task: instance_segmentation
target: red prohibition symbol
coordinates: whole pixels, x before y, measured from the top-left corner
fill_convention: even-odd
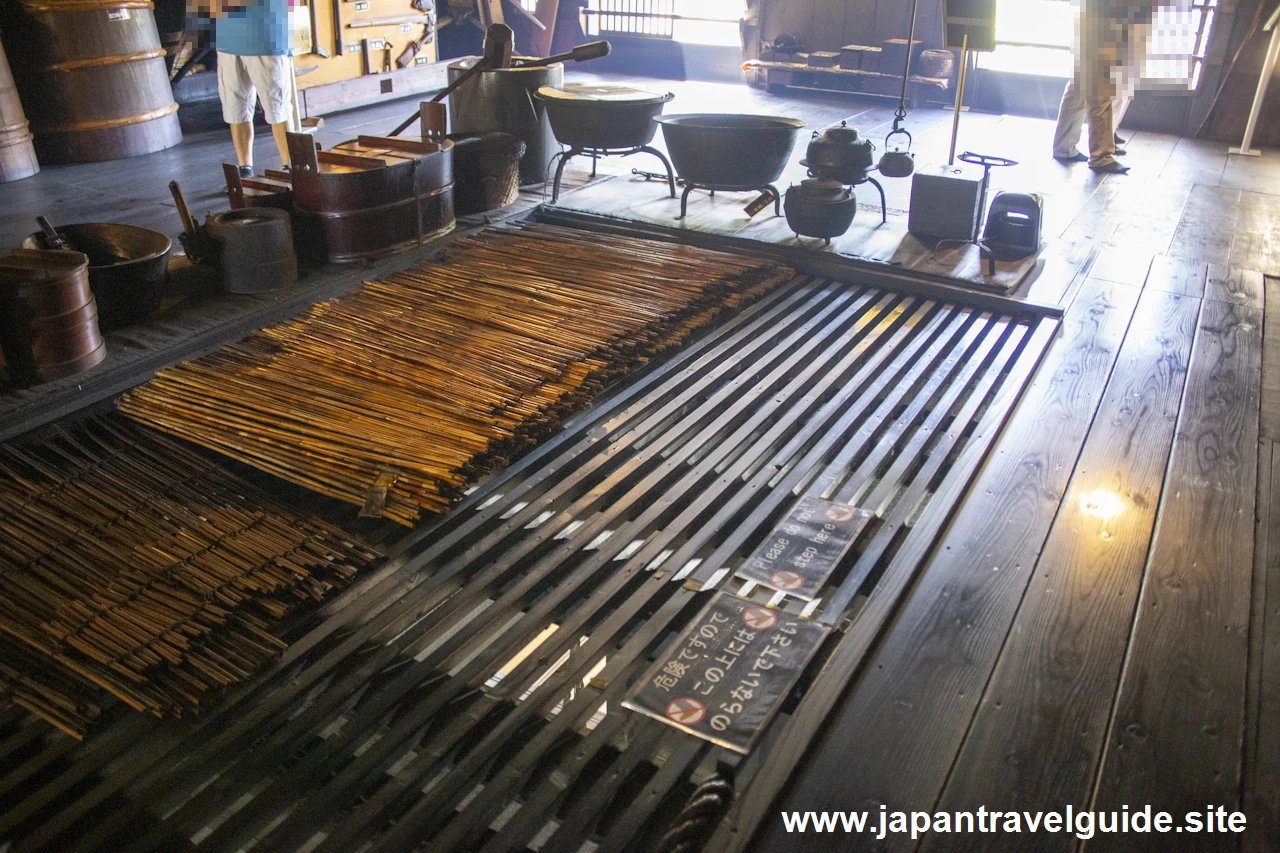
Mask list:
[[[824,514],[827,519],[834,522],[844,522],[852,519],[856,514],[854,509],[850,507],[841,505],[834,505],[826,508]]]
[[[798,589],[804,585],[804,578],[800,575],[794,572],[787,570],[782,570],[772,574],[770,578],[772,584],[775,588],[786,591]]]
[[[743,611],[742,615],[742,619],[745,625],[754,630],[767,630],[773,627],[777,621],[777,616],[771,611],[765,608],[759,607],[751,607]]]
[[[706,707],[700,702],[691,698],[680,698],[669,703],[666,709],[666,714],[669,719],[682,725],[693,725],[701,721],[705,717]]]

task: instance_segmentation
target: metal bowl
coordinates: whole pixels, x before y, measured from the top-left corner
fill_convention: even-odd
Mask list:
[[[159,306],[166,281],[169,256],[172,246],[171,240],[162,233],[131,225],[111,223],[82,223],[61,226],[56,229],[74,250],[84,253],[89,259],[89,286],[97,301],[99,327],[106,329],[124,327],[144,320]],[[43,248],[37,232],[28,237],[22,245],[27,248]]]
[[[790,158],[799,132],[806,124],[801,119],[767,116],[732,114],[683,114],[659,116],[653,119],[662,126],[669,154],[677,172],[686,182],[714,189],[756,189],[772,183],[780,177]]]
[[[673,93],[659,94],[617,86],[589,86],[569,84],[562,87],[541,87],[535,94],[536,100],[545,108],[557,141],[570,147],[595,150],[625,150],[649,145],[658,129],[652,120],[662,112],[665,104],[673,98]]]

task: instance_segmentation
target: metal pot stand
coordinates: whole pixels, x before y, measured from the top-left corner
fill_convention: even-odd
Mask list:
[[[868,174],[864,179],[847,185],[854,188],[863,184],[868,183],[872,184],[878,190],[881,202],[882,224],[887,223],[887,206],[885,193],[881,184],[875,178]]]
[[[661,151],[647,144],[624,149],[599,149],[574,146],[556,153],[551,160],[557,163],[552,187],[552,204],[557,202],[563,171],[568,160],[579,155],[586,155],[592,158],[591,179],[596,177],[596,162],[599,157],[610,156],[624,157],[639,153],[651,154],[661,161],[666,171],[666,179],[669,185],[671,198],[676,198],[676,181],[673,169],[669,160]],[[643,173],[647,176],[654,173]]]
[[[687,200],[692,191],[696,189],[704,189],[710,191],[712,198],[717,190],[728,192],[759,192],[764,203],[761,207],[752,213],[757,212],[768,204],[767,199],[772,199],[775,210],[775,215],[782,216],[780,191],[771,184],[757,185],[696,184],[686,180],[684,190],[681,196],[681,208],[680,215],[675,218],[680,221],[685,218],[687,211]]]

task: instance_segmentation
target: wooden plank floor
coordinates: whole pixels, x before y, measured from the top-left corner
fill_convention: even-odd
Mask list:
[[[786,833],[780,811],[877,810],[1118,808],[1119,803],[1180,813],[1210,803],[1245,810],[1249,828],[1243,835],[1094,836],[1083,849],[1280,851],[1280,448],[1280,287],[1280,158],[1276,150],[1254,160],[1226,155],[1226,143],[1129,132],[1129,176],[1103,176],[1050,159],[1051,121],[970,113],[963,117],[959,149],[1012,157],[1021,165],[992,172],[993,188],[1044,193],[1046,252],[1017,295],[1066,306],[1063,330],[952,522],[901,589],[876,632],[858,637],[824,719],[792,719],[786,756],[742,769],[767,779],[734,804],[706,850],[1075,850],[1082,842],[1065,834],[930,837]],[[163,186],[176,171],[201,211],[221,207],[216,165],[231,149],[224,133],[211,131],[167,152],[118,164],[56,168],[0,189],[0,228],[11,243],[29,230],[33,214],[153,223],[172,234],[179,227]],[[893,117],[890,102],[810,94],[790,97],[716,84],[629,80],[677,95],[667,112],[738,111],[801,116],[817,129],[846,117],[879,144]],[[609,180],[561,198],[569,206],[672,225],[679,204],[630,172],[655,166],[642,156],[600,161]],[[910,182],[885,180],[889,225],[863,206],[841,251],[890,261],[902,242]],[[771,211],[749,220],[740,211],[748,196],[719,194],[691,203],[690,225],[756,239],[795,242]],[[923,109],[909,117],[920,165],[944,160],[950,127],[946,111]],[[406,107],[392,104],[328,118],[322,143],[393,125]],[[96,748],[127,756],[132,742],[124,736]],[[625,849],[624,819],[605,848]],[[577,79],[622,82],[624,77],[575,73]],[[570,168],[573,184],[585,179],[585,163]],[[879,201],[871,188],[859,188],[859,202]],[[671,774],[695,757],[673,755]],[[259,158],[268,163],[270,140],[259,140]]]

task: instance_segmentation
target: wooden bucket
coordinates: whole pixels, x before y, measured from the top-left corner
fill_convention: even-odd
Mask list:
[[[15,249],[8,258],[0,259],[0,343],[13,379],[21,382],[48,381],[77,373],[102,361],[107,352],[97,323],[97,307],[88,287],[88,257],[79,252]]]
[[[369,260],[417,245],[454,229],[452,141],[435,142],[363,136],[317,152],[313,139],[305,134],[289,134],[295,225],[302,251],[327,262],[338,263]]]
[[[149,153],[176,145],[182,137],[150,0],[24,0],[5,4],[3,33],[22,102],[27,107],[39,159],[46,164],[103,161]]]
[[[0,182],[9,182],[28,177],[38,172],[39,168],[28,123],[23,110],[7,58],[0,45]]]

